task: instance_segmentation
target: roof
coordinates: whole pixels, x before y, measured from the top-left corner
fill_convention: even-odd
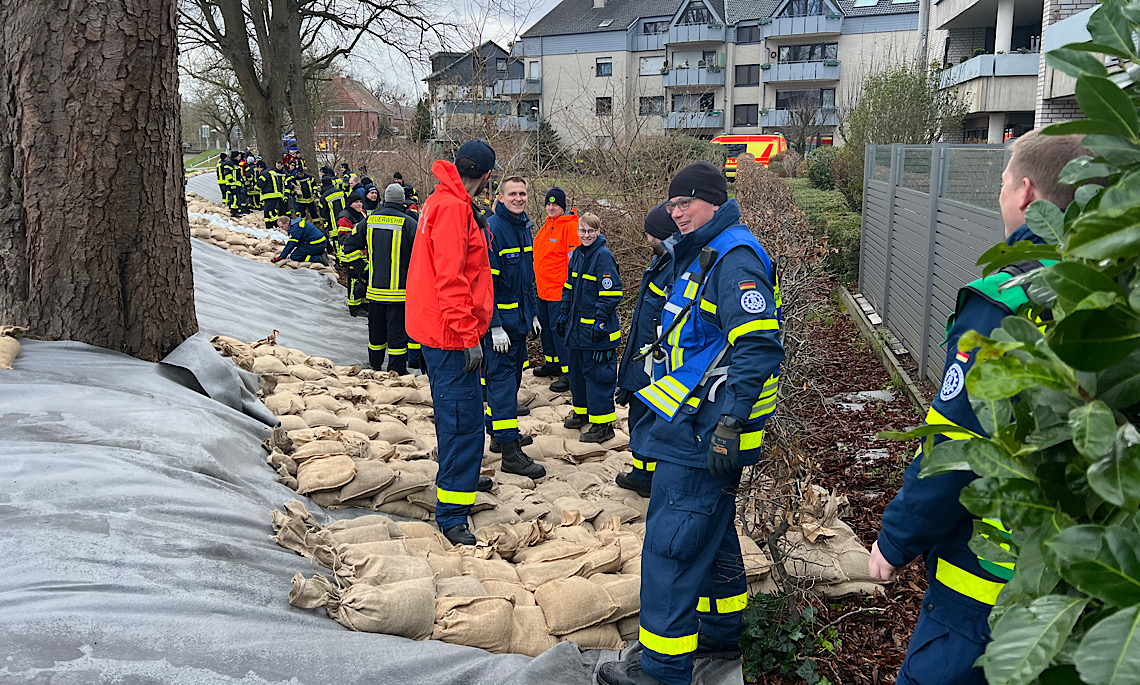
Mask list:
[[[615,31],[624,31],[640,17],[673,16],[685,0],[607,0],[603,8],[594,8],[592,0],[563,0],[522,34],[522,38]],[[598,25],[612,19],[610,24],[603,28]]]
[[[784,0],[727,0],[729,16],[725,19],[727,24],[735,24],[741,21],[771,17],[784,4]],[[855,7],[855,0],[828,0],[839,7],[841,13],[847,17],[914,13],[918,13],[918,2],[913,2],[897,4],[889,0],[879,0],[876,4],[865,7]]]
[[[323,86],[323,95],[326,99],[329,111],[352,111],[387,112],[386,107],[368,88],[358,81],[344,76],[336,75]]]
[[[445,63],[428,76],[422,79],[423,81],[430,82],[448,74],[451,70],[469,57],[480,53],[485,58],[490,54],[501,54],[505,57],[509,57],[509,53],[493,41],[489,40],[477,47],[461,53],[434,53],[433,58],[448,55],[455,55],[455,58]]]

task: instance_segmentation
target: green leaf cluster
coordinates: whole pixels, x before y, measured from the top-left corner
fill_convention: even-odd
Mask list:
[[[1009,280],[1004,286],[1025,288],[1030,301],[1026,310],[1008,318],[990,335],[968,334],[959,341],[960,350],[977,350],[977,362],[965,378],[971,402],[987,436],[958,434],[929,448],[923,462],[922,478],[966,469],[979,476],[961,492],[960,502],[978,518],[1000,520],[1012,533],[1007,545],[991,525],[977,521],[970,549],[993,562],[1016,562],[1014,578],[1006,584],[990,617],[993,638],[980,662],[990,684],[1067,683],[1111,684],[1140,683],[1140,432],[1135,425],[1140,414],[1140,109],[1139,0],[1104,0],[1088,20],[1091,41],[1048,52],[1046,63],[1076,78],[1075,96],[1087,119],[1048,126],[1044,134],[1080,134],[1092,154],[1073,161],[1062,170],[1060,181],[1078,186],[1075,201],[1063,209],[1040,199],[1028,208],[1025,221],[1046,244],[997,245],[979,259],[987,274],[1022,260],[1042,260],[1046,266]],[[893,437],[931,440],[951,427],[925,426]]]
[[[810,685],[830,685],[830,681],[820,673],[816,657],[834,653],[841,645],[837,630],[830,626],[818,627],[818,612],[816,608],[803,602],[802,598],[794,593],[772,594],[757,594],[751,597],[742,617],[741,645],[743,654],[744,674],[748,681],[759,680],[764,674],[795,675]]]

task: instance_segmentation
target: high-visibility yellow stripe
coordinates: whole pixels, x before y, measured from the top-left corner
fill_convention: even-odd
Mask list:
[[[591,318],[590,319],[584,318],[580,318],[580,322],[584,324],[594,324],[596,320]]]
[[[952,440],[968,439],[972,437],[979,437],[975,433],[950,420],[939,412],[932,406],[928,412],[925,421],[927,425],[944,425],[951,426],[957,429],[944,433],[945,437]]]
[[[611,413],[599,415],[588,415],[588,418],[591,423],[597,424],[610,423],[616,421],[616,412],[611,412]]]
[[[604,290],[598,292],[598,296],[615,296],[619,297],[624,295],[622,290]]]
[[[741,450],[755,449],[761,447],[764,431],[759,431],[745,432],[741,434],[739,448]]]
[[[616,341],[620,340],[621,336],[621,330],[610,333],[609,338],[610,341]]]
[[[437,488],[437,500],[441,503],[461,505],[473,505],[476,499],[476,492],[459,492],[446,490],[442,488]]]
[[[639,635],[639,640],[643,647],[660,654],[669,655],[680,655],[694,652],[697,648],[699,635],[695,634],[678,637],[664,637],[647,630],[644,626],[640,626]]]
[[[491,273],[494,275],[500,275],[501,273],[501,271],[497,269],[491,268]]]
[[[407,353],[407,349],[405,348],[400,349],[394,348],[389,348],[388,352],[390,356],[395,355],[403,355]]]
[[[413,342],[409,342],[408,345],[408,349],[415,350],[420,350],[421,348],[421,344]]]
[[[378,224],[402,226],[404,222],[403,217],[393,217],[384,215],[374,214],[368,216],[367,221],[368,224]]]
[[[939,557],[936,563],[936,579],[948,588],[982,603],[990,605],[994,605],[1001,590],[1005,583],[996,582],[981,578],[950,563]]]
[[[490,407],[489,406],[485,406],[485,415],[489,417],[492,415]]]
[[[683,400],[689,393],[689,389],[681,383],[671,376],[665,376],[657,381],[656,385],[660,387],[671,395],[675,399],[679,402]]]
[[[506,420],[496,420],[492,421],[492,430],[496,431],[501,430],[505,430],[513,428],[518,429],[518,419],[508,419]]]
[[[726,614],[741,611],[746,608],[748,598],[746,592],[741,594],[725,598],[718,598],[714,600],[707,597],[699,597],[696,611],[703,613],[709,613]],[[715,605],[715,612],[712,610]]]
[[[773,396],[754,405],[753,406],[748,420],[754,420],[766,415],[770,414],[774,411],[776,404],[776,397]]]
[[[587,408],[583,407],[579,407],[575,406],[573,409],[574,413],[578,415],[587,415]]]
[[[553,357],[550,355],[544,355],[544,358],[545,362],[549,363],[553,363],[555,361]]]
[[[572,284],[568,281],[564,283],[564,288],[567,289],[572,290],[573,287]]]
[[[650,472],[654,472],[656,467],[656,460],[647,462],[640,459],[635,456],[631,456],[631,461],[634,468]]]
[[[500,303],[495,306],[500,309],[515,309],[519,307],[519,303],[515,302],[516,303]]]
[[[598,280],[596,276],[590,274],[586,274],[584,273],[580,275],[582,276],[582,278],[593,281],[597,281]]]
[[[657,385],[650,385],[641,391],[642,396],[652,404],[667,414],[671,416],[678,410],[680,404],[668,395]]]
[[[386,344],[375,345],[370,343],[368,345],[369,350],[374,351],[382,351],[386,349]]]
[[[711,613],[711,603],[710,598],[706,597],[699,597],[698,600],[696,611],[700,613]]]
[[[651,291],[660,296],[665,296],[666,294],[664,290],[659,287],[651,281],[648,283],[648,287]]]
[[[689,280],[685,288],[684,295],[687,299],[693,299],[696,295],[698,288],[698,286],[696,282]]]
[[[779,330],[779,324],[777,320],[773,319],[762,319],[744,323],[730,330],[728,334],[728,339],[730,344],[734,344],[737,339],[741,336],[752,332],[772,330],[773,331]]]
[[[533,246],[527,246],[523,248],[523,252],[533,252]]]
[[[498,252],[499,255],[503,255],[515,253],[520,253],[520,248],[516,247],[514,248],[509,248],[502,250]]]
[[[568,365],[562,365],[561,367],[561,371],[564,375],[569,373],[569,369]]]
[[[716,314],[717,306],[713,304],[702,298],[700,301],[699,306],[701,310],[707,311],[712,314]]]
[[[571,272],[571,274],[573,277],[577,277],[579,275],[578,272]]]

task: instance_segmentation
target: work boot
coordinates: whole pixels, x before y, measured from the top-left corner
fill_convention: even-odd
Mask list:
[[[469,531],[467,523],[454,526],[443,532],[444,536],[454,545],[468,545],[472,546],[476,544],[476,537]]]
[[[700,634],[698,637],[698,644],[697,648],[693,653],[693,659],[699,659],[704,658],[726,660],[739,660],[743,655],[738,643],[726,643],[717,641]]]
[[[522,434],[520,433],[518,441],[520,447],[525,447],[534,443],[533,436],[529,434]],[[490,451],[493,453],[501,453],[502,449],[501,445],[492,435],[490,442]]]
[[[501,444],[502,454],[501,470],[506,473],[528,477],[535,480],[542,478],[547,474],[544,467],[536,463],[522,451],[519,441]]]
[[[349,306],[350,316],[359,317],[368,317],[368,308],[364,306]]]
[[[645,498],[650,498],[651,494],[651,486],[647,487],[632,473],[623,472],[618,474],[615,479],[615,484],[622,488],[632,491]]]
[[[640,658],[640,654],[635,654],[632,659],[607,662],[602,664],[597,674],[597,681],[603,685],[661,685],[659,681],[645,673],[642,669]]]
[[[591,424],[591,427],[579,437],[580,442],[593,443],[603,443],[614,438],[615,434],[611,423],[606,423],[602,424]]]
[[[528,406],[522,404],[518,404],[516,408],[516,413],[517,417],[528,416],[532,413]]]
[[[552,392],[559,393],[563,393],[570,390],[569,381],[565,376],[561,376],[548,387]]]
[[[561,373],[560,369],[554,365],[544,365],[536,369],[532,374],[536,377],[550,377],[559,376]]]
[[[484,476],[480,476],[477,485],[477,491],[482,492],[491,492],[494,486],[494,482],[492,478]]]
[[[563,426],[568,429],[580,429],[588,423],[587,416],[583,414],[574,413],[565,419]]]

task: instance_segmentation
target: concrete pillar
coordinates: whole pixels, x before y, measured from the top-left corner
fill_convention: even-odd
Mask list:
[[[998,0],[997,14],[995,32],[995,53],[1002,53],[1009,54],[1011,50],[1012,33],[1014,17],[1014,6],[1015,0]]]
[[[988,137],[987,142],[991,144],[1000,144],[1004,143],[1004,135],[1007,113],[989,113]]]

